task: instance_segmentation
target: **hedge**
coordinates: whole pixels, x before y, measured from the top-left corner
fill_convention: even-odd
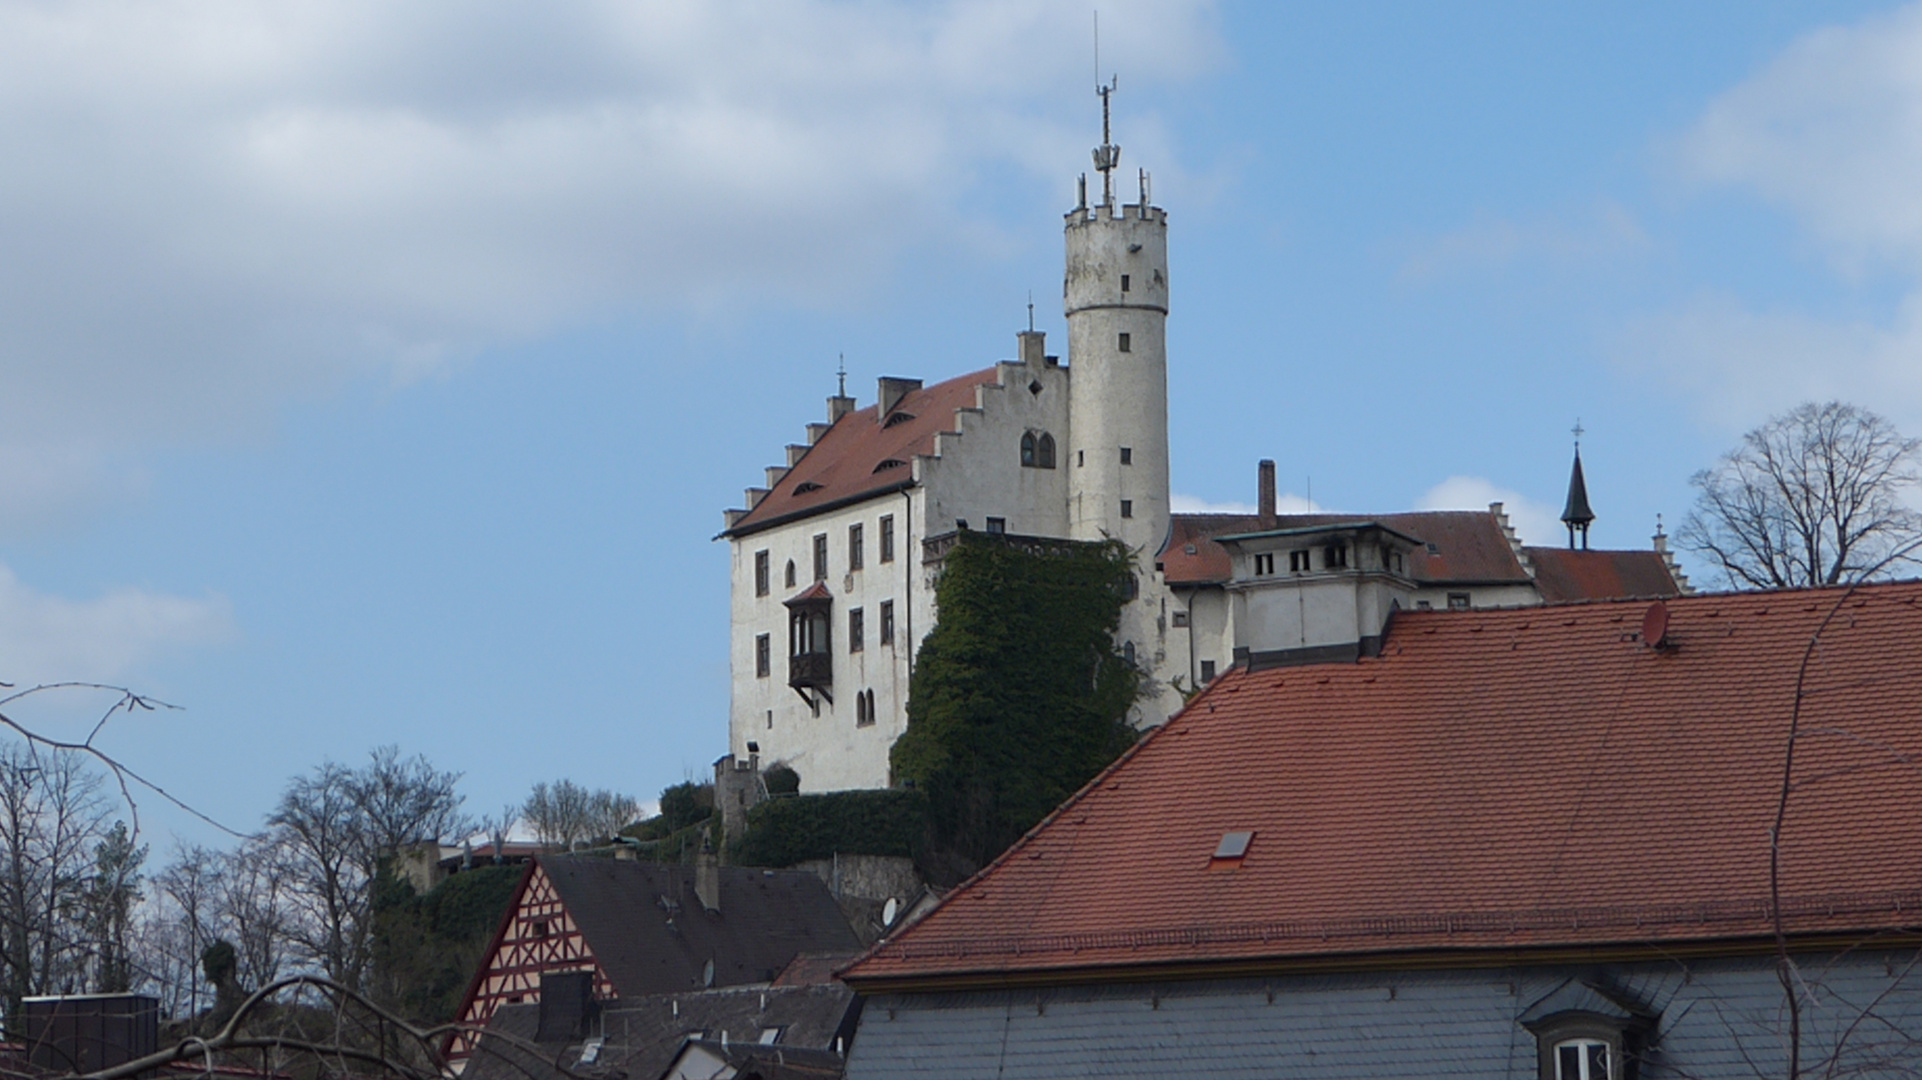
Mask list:
[[[730,862],[740,866],[787,867],[805,860],[829,858],[838,853],[912,857],[922,842],[927,822],[926,798],[912,790],[858,790],[772,799],[757,805],[749,812],[747,830],[729,849]]]

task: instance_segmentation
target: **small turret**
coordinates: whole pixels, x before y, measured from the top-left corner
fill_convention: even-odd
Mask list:
[[[1580,533],[1580,548],[1587,551],[1589,528],[1595,517],[1589,503],[1579,451],[1579,439],[1583,430],[1578,422],[1574,430],[1576,437],[1574,459],[1567,497],[1561,519],[1569,532],[1569,546],[1571,550],[1576,548],[1576,536]]]

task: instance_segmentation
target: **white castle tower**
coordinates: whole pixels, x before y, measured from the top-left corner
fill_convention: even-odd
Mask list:
[[[1170,523],[1167,384],[1165,326],[1168,310],[1166,212],[1150,204],[1147,173],[1140,172],[1140,202],[1132,205],[1116,205],[1112,177],[1121,153],[1110,137],[1110,85],[1099,88],[1103,109],[1103,144],[1094,150],[1095,165],[1102,177],[1102,202],[1090,208],[1083,175],[1080,204],[1067,215],[1064,303],[1069,335],[1070,380],[1069,529],[1071,538],[1089,540],[1110,537],[1124,541],[1148,566],[1166,539]]]

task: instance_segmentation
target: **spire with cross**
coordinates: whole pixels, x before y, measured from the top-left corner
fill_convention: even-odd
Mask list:
[[[1586,432],[1578,419],[1572,430],[1575,442],[1574,458],[1567,497],[1561,520],[1568,529],[1570,550],[1576,549],[1576,539],[1579,531],[1581,549],[1587,551],[1589,528],[1595,517],[1589,504],[1580,454],[1580,438]]]

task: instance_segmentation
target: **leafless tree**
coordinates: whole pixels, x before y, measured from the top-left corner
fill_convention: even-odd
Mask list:
[[[1803,404],[1747,433],[1716,465],[1690,478],[1698,493],[1696,505],[1676,537],[1681,545],[1708,558],[1733,588],[1780,588],[1831,585],[1860,579],[1899,566],[1922,548],[1922,515],[1904,505],[1902,496],[1922,478],[1922,441],[1905,437],[1881,416],[1850,404],[1834,402]]]
[[[106,808],[99,792],[100,780],[72,755],[42,752],[32,746],[15,743],[0,749],[0,944],[0,959],[7,968],[6,1003],[9,1017],[17,1016],[21,998],[31,995],[81,989],[85,983],[85,929],[81,915],[93,848],[102,833]]]
[[[591,791],[564,778],[553,783],[537,782],[520,812],[540,843],[551,848],[567,849],[577,842],[610,837],[638,819],[640,803],[632,797],[604,789]]]

